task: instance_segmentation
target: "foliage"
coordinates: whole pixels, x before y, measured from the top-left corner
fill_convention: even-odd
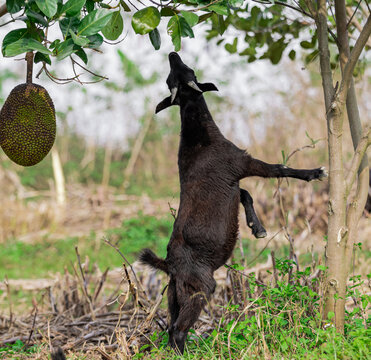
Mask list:
[[[320,278],[312,279],[312,284],[308,284],[308,278],[311,272],[311,268],[294,272],[291,278],[289,274],[296,265],[291,261],[286,259],[277,259],[276,268],[279,281],[274,285],[265,285],[255,279],[255,275],[249,277],[249,294],[247,305],[230,303],[223,307],[224,315],[219,321],[217,328],[207,335],[197,336],[194,330],[190,333],[184,358],[189,359],[205,358],[216,359],[245,358],[264,359],[268,358],[277,359],[366,359],[371,355],[370,316],[365,322],[360,314],[361,302],[365,300],[361,297],[362,284],[358,283],[354,286],[359,292],[355,300],[359,304],[348,317],[346,331],[344,336],[340,334],[331,326],[323,328],[321,324],[321,316],[322,302],[319,292],[313,290],[313,283],[320,283]],[[148,345],[143,346],[141,350],[134,358],[169,359],[176,359],[176,354],[166,348],[167,333],[154,333],[151,338],[152,346]]]
[[[51,63],[51,56],[60,61],[74,54],[85,63],[89,62],[85,50],[91,48],[99,48],[103,41],[103,37],[109,40],[117,40],[123,32],[124,20],[121,12],[130,12],[131,26],[138,35],[147,35],[156,50],[161,47],[161,39],[158,27],[162,21],[167,23],[167,31],[172,40],[175,50],[179,51],[181,47],[181,39],[185,37],[194,38],[193,28],[202,23],[206,24],[208,39],[217,39],[217,44],[223,44],[227,51],[247,58],[249,63],[260,59],[269,59],[273,65],[279,63],[286,48],[289,59],[295,60],[298,44],[307,53],[306,62],[311,62],[318,55],[316,31],[312,27],[314,15],[303,0],[299,1],[286,0],[278,2],[270,1],[256,1],[256,5],[239,0],[183,0],[172,3],[158,3],[151,0],[152,6],[145,6],[140,2],[128,5],[124,0],[117,1],[99,0],[49,0],[45,1],[33,0],[6,0],[7,8],[14,21],[21,22],[26,26],[10,31],[3,40],[2,49],[3,56],[10,57],[29,51],[36,51],[35,62]],[[364,17],[359,9],[358,1],[350,0],[347,5],[351,11],[355,13],[354,20],[361,24]],[[328,15],[328,25],[331,32],[330,42],[336,45],[335,25],[332,8]],[[58,23],[61,34],[52,39],[48,28]],[[225,33],[229,28],[234,40],[228,43]],[[349,28],[350,36],[357,30],[351,22]],[[338,60],[337,56],[332,56],[332,66],[336,66]]]
[[[14,355],[18,357],[20,355],[25,355],[25,356],[33,354],[37,352],[37,346],[33,345],[34,346],[28,346],[21,341],[22,340],[18,340],[13,344],[9,344],[3,347],[0,347],[0,358],[5,359],[14,359]]]

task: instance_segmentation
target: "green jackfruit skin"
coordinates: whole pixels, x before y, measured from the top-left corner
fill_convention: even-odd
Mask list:
[[[25,83],[17,86],[13,89],[6,100],[0,113],[0,145],[8,157],[17,164],[24,166],[31,166],[40,162],[48,153],[54,144],[56,133],[56,122],[54,105],[46,89],[39,85],[31,83]]]

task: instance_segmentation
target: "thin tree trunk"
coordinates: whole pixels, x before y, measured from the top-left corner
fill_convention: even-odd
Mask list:
[[[56,146],[55,145],[52,149],[51,153],[52,157],[52,163],[55,183],[56,193],[57,205],[61,208],[65,207],[66,200],[65,181],[63,173],[63,171],[60,159]]]
[[[110,169],[112,157],[113,147],[111,143],[109,142],[106,146],[105,151],[104,164],[102,180],[102,185],[105,190],[107,188],[109,184],[110,174]]]
[[[342,114],[339,108],[334,104],[335,93],[333,85],[328,40],[327,15],[326,0],[319,0],[318,5],[318,13],[316,19],[318,35],[320,58],[320,65],[325,102],[328,133],[329,169],[329,193],[328,216],[329,214],[326,253],[326,265],[328,269],[325,287],[325,299],[324,320],[327,320],[329,312],[335,312],[335,324],[340,331],[342,329],[338,324],[343,323],[340,307],[337,297],[341,288],[342,279],[339,275],[342,271],[342,263],[344,251],[342,239],[346,235],[345,224],[345,188],[342,155]]]
[[[327,17],[326,0],[319,0],[316,20],[318,35],[321,73],[325,100],[328,131],[329,165],[329,214],[328,235],[326,251],[327,276],[325,286],[325,304],[323,317],[326,322],[331,311],[335,316],[334,320],[337,331],[343,332],[344,328],[345,297],[346,291],[346,280],[348,273],[348,263],[346,257],[352,249],[348,241],[349,231],[352,239],[354,239],[357,219],[354,203],[350,209],[347,220],[346,207],[347,186],[344,177],[342,151],[343,120],[345,109],[345,104],[348,97],[348,90],[351,85],[353,70],[364,47],[367,42],[371,32],[371,16],[367,21],[346,61],[342,59],[344,63],[340,86],[334,91],[331,73],[328,40]],[[356,117],[356,104],[354,94],[350,91],[349,109],[351,121]],[[350,221],[352,225],[351,230],[347,226]],[[362,190],[360,188],[357,194],[361,194]]]
[[[124,171],[124,186],[125,188],[129,185],[130,179],[134,170],[134,167],[137,160],[140,152],[142,148],[144,141],[144,139],[147,133],[150,126],[150,124],[152,120],[152,116],[147,114],[143,125],[133,147],[133,148],[130,159],[129,160],[127,166]]]
[[[358,233],[357,226],[367,199],[369,179],[368,162],[367,155],[365,154],[358,170],[358,178],[356,194],[352,200],[347,212],[346,224],[346,228],[348,232],[348,236],[344,239],[345,243],[343,258],[343,271],[339,274],[341,283],[338,302],[340,314],[340,319],[344,319],[346,291],[346,285],[349,274],[353,250],[354,243]],[[349,59],[350,53],[347,25],[346,7],[344,0],[335,0],[335,9],[338,43],[341,69],[343,76],[345,67]],[[346,106],[349,124],[353,144],[355,151],[359,144],[362,134],[362,126],[360,118],[353,78],[353,75],[350,81],[350,85],[346,99]],[[350,189],[346,187],[346,197],[349,193]],[[344,324],[340,323],[337,327],[343,328]]]

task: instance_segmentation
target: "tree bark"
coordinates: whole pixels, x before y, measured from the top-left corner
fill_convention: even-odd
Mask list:
[[[329,173],[329,185],[328,224],[327,243],[325,256],[326,256],[327,275],[325,287],[325,305],[323,319],[326,322],[330,311],[335,314],[335,325],[338,330],[342,331],[341,324],[345,323],[341,305],[338,301],[338,294],[344,292],[345,289],[342,283],[342,260],[344,252],[344,248],[342,239],[346,235],[345,198],[345,189],[342,154],[343,116],[341,109],[335,102],[335,93],[333,85],[328,40],[326,0],[318,0],[318,13],[316,19],[317,26],[320,57],[320,65],[325,102],[328,133]]]
[[[328,133],[329,169],[329,217],[326,252],[327,277],[325,287],[325,303],[323,320],[327,321],[330,312],[334,312],[334,321],[336,329],[340,332],[344,331],[346,284],[354,239],[359,216],[359,207],[363,199],[364,185],[366,177],[364,169],[360,168],[360,175],[356,200],[351,205],[347,215],[346,208],[347,187],[344,177],[342,151],[343,121],[346,103],[352,134],[356,147],[359,142],[361,129],[352,75],[354,68],[371,32],[371,21],[369,17],[351,53],[349,51],[346,13],[344,0],[336,0],[337,16],[338,44],[342,67],[342,78],[338,92],[334,91],[330,63],[328,37],[326,0],[319,0],[316,21],[317,26],[320,57],[320,65],[325,101]]]

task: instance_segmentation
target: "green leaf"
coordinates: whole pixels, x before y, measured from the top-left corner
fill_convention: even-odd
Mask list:
[[[155,50],[159,50],[161,45],[161,39],[160,34],[157,28],[153,30],[149,33],[150,40],[152,44],[155,49]]]
[[[25,14],[26,14],[27,18],[33,23],[38,23],[46,27],[48,26],[48,22],[45,18],[41,13],[38,13],[28,9]]]
[[[182,9],[181,13],[182,15],[190,26],[192,27],[196,25],[198,23],[199,17],[195,13],[187,11],[183,11]]]
[[[67,57],[73,53],[77,51],[77,50],[74,49],[74,43],[72,39],[68,39],[68,40],[61,42],[58,46],[55,51],[56,57],[57,55],[57,60],[62,60]]]
[[[210,6],[209,5],[208,9],[211,10],[220,15],[228,15],[228,8],[224,5],[219,4],[215,4]]]
[[[25,3],[25,0],[6,0],[6,5],[7,11],[11,14],[16,13],[21,10]]]
[[[308,64],[315,60],[316,58],[319,54],[319,50],[317,49],[314,50],[314,51],[309,54],[305,57],[305,63]]]
[[[103,42],[103,38],[100,34],[96,34],[94,35],[88,36],[89,41],[88,48],[96,49],[100,47]]]
[[[300,43],[301,47],[305,49],[310,49],[314,47],[316,45],[308,41],[303,41],[301,42]]]
[[[282,56],[282,54],[287,45],[283,42],[282,38],[278,41],[273,43],[270,47],[268,51],[269,52],[268,56],[271,61],[274,65],[278,64]]]
[[[85,4],[86,0],[68,0],[63,6],[61,12],[66,14],[67,16],[72,17],[80,14],[80,13],[82,9]]]
[[[146,34],[153,30],[158,26],[160,22],[161,16],[156,7],[150,6],[138,11],[133,15],[132,22],[132,26],[135,32],[142,35]]]
[[[175,51],[179,51],[181,47],[181,29],[178,15],[173,15],[175,16],[171,17],[168,23],[167,27],[167,31],[168,33],[171,37],[174,47]]]
[[[28,37],[29,39],[30,35],[29,32],[27,28],[22,28],[20,29],[12,30],[4,37],[2,45],[2,52],[5,57],[5,49],[8,45],[13,43],[25,37],[27,38]]]
[[[116,40],[121,34],[123,30],[124,25],[123,23],[123,19],[120,13],[120,11],[115,11],[117,12],[114,12],[111,18],[107,24],[102,30],[102,33],[106,39],[111,40]]]
[[[122,0],[120,0],[120,4],[122,8],[123,8],[125,12],[129,12],[131,11],[130,7],[126,4],[126,2]]]
[[[86,52],[81,48],[80,48],[75,52],[75,56],[76,54],[86,65],[88,62],[88,58]]]
[[[238,38],[235,38],[232,44],[225,44],[225,48],[228,52],[232,54],[237,52],[237,48]]]
[[[295,50],[291,50],[289,54],[290,55],[288,55],[291,60],[295,60],[296,54]]]
[[[177,12],[174,11],[174,9],[164,6],[166,7],[161,8],[161,13],[160,11],[161,17],[169,17],[174,16]]]
[[[287,158],[285,154],[284,150],[281,150],[282,160],[282,164],[285,165],[286,165],[287,162]]]
[[[113,13],[105,9],[98,9],[93,11],[83,18],[78,28],[77,36],[88,36],[96,34],[103,29],[110,20],[113,14]]]
[[[37,40],[30,38],[25,38],[25,37],[12,43],[7,46],[6,47],[4,51],[4,56],[6,57],[10,57],[14,56],[30,51],[34,51],[36,50],[41,52],[42,53],[47,54],[51,54],[51,52]]]
[[[223,35],[225,31],[227,26],[226,26],[223,15],[217,15],[218,30],[220,35]]]
[[[187,37],[194,38],[194,34],[192,29],[185,19],[186,18],[180,17],[179,16],[179,20],[181,32],[181,36],[183,37]]]
[[[335,317],[335,313],[332,311],[328,312],[328,316],[327,314],[329,320],[333,319]]]
[[[201,15],[199,18],[199,23],[201,23],[205,21],[213,15],[212,13],[208,13]]]
[[[72,38],[73,42],[77,45],[81,46],[85,46],[88,45],[89,41],[87,38],[78,36],[70,29],[69,32]]]
[[[95,1],[93,0],[87,0],[86,3],[86,8],[89,14],[90,13],[93,11],[94,11],[95,5]]]
[[[50,65],[51,65],[51,60],[49,55],[44,54],[40,52],[36,52],[34,59],[34,63],[45,62]]]
[[[71,30],[75,33],[77,33],[80,22],[80,21],[77,17],[74,17],[70,18],[65,18],[59,22],[59,24],[61,31],[65,38],[68,36],[70,30]]]
[[[35,0],[38,7],[48,18],[51,18],[56,14],[58,5],[58,0]]]

